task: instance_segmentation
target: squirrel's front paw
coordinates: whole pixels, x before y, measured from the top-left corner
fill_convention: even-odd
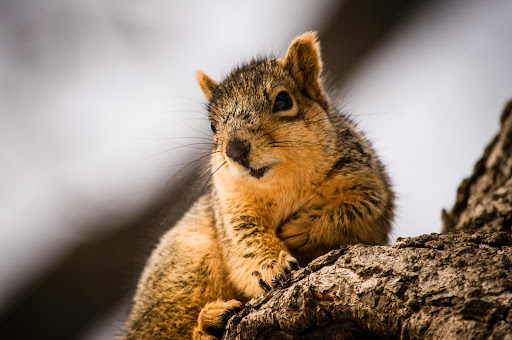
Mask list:
[[[282,250],[279,255],[278,259],[270,259],[263,262],[259,271],[255,271],[251,274],[257,278],[260,286],[264,291],[268,291],[274,288],[283,286],[288,276],[291,271],[299,269],[299,263],[291,254],[284,250]]]
[[[297,250],[303,250],[307,247],[311,245],[310,234],[309,235],[310,230],[309,225],[307,229],[302,221],[300,216],[290,220],[279,228],[277,233],[279,238],[284,242],[288,249]]]

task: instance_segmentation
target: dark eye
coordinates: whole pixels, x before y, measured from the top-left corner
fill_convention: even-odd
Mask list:
[[[286,91],[281,91],[276,97],[274,105],[272,109],[273,114],[274,113],[290,109],[293,105],[293,102],[289,95]]]
[[[216,132],[216,128],[213,122],[212,122],[210,126],[213,133],[215,134]]]

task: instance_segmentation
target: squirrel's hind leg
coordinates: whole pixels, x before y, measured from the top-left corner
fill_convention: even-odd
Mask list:
[[[242,309],[242,302],[232,299],[234,300],[224,301],[218,300],[205,305],[200,312],[197,325],[194,331],[193,340],[214,340],[221,339],[228,321],[236,313]]]

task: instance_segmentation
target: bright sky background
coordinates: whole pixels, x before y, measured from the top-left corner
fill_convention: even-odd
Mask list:
[[[182,148],[156,155],[160,152],[189,142],[154,139],[164,137],[194,137],[210,131],[204,118],[204,99],[195,82],[194,73],[199,68],[215,79],[219,79],[241,60],[270,52],[282,54],[293,37],[303,31],[322,28],[328,14],[337,5],[336,1],[298,1],[212,2],[151,0],[128,5],[122,0],[48,0],[43,3],[26,0],[10,0],[0,13],[0,269],[0,309],[9,296],[76,242],[103,231],[87,229],[106,217],[131,217],[125,211],[133,211],[157,197],[161,188],[195,149]],[[512,98],[512,19],[512,2],[442,1],[401,25],[399,33],[365,62],[340,91],[341,102],[352,111],[386,163],[397,189],[399,209],[393,236],[410,236],[439,231],[441,208],[453,205],[457,188],[498,128],[498,117],[507,99]],[[86,338],[93,339],[107,338],[105,327],[101,325]]]

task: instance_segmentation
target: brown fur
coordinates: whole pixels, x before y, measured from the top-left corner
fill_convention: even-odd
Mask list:
[[[337,112],[330,103],[322,87],[320,50],[314,33],[307,33],[293,40],[284,59],[269,59],[253,62],[235,70],[219,84],[200,72],[196,75],[199,84],[209,101],[209,114],[214,130],[214,149],[211,160],[213,186],[162,239],[149,260],[138,286],[133,308],[126,325],[125,339],[215,339],[220,338],[228,318],[247,300],[269,289],[280,286],[298,263],[304,265],[316,257],[342,245],[355,243],[386,244],[393,214],[394,198],[387,175],[369,143],[350,120]],[[276,98],[283,90],[288,93],[291,106],[273,113]],[[237,161],[234,153],[243,154]]]

